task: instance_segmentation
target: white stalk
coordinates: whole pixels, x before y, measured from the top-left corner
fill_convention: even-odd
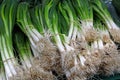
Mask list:
[[[78,65],[77,59],[78,58],[74,57],[74,64],[75,66]]]
[[[94,43],[94,49],[98,49],[98,46],[97,41],[94,41],[93,45]]]
[[[74,20],[72,12],[70,11],[69,15],[70,19],[70,26],[68,34],[68,39],[70,40],[72,36],[74,23]]]
[[[74,48],[70,46],[69,45],[69,41],[68,37],[67,37],[64,35],[63,34],[64,39],[63,43],[66,49],[66,51],[69,51],[67,52],[74,50]]]
[[[13,76],[11,70],[7,61],[6,62],[6,57],[4,51],[3,47],[4,49],[4,45],[3,46],[2,48],[1,46],[1,54],[0,52],[2,59],[4,65],[5,71],[6,76],[11,77]],[[2,38],[1,37],[1,39],[2,39]],[[3,43],[4,44],[4,41]],[[2,44],[1,43],[1,45],[2,45]]]
[[[77,38],[78,40],[81,39],[81,35],[79,31],[77,33]]]
[[[64,42],[65,43],[63,43],[66,49],[66,51],[69,51],[67,52],[72,51],[74,50],[74,48],[68,45],[68,44]]]
[[[86,41],[84,35],[82,34],[78,31],[77,32],[77,39],[81,41]]]
[[[100,39],[98,41],[98,48],[100,49],[104,49],[103,41]]]
[[[93,28],[93,21],[82,21],[82,23],[83,31],[85,29],[89,29]]]
[[[25,69],[26,71],[27,67],[24,60],[23,59],[21,60],[23,69]]]
[[[91,47],[91,49],[94,50],[94,44],[92,42]]]
[[[30,68],[32,66],[30,61],[28,57],[26,56],[28,55],[23,55],[23,59],[25,64],[26,64],[27,68]]]
[[[4,54],[1,54],[1,55],[3,62],[5,70],[6,77],[13,77],[13,76],[9,67],[9,65],[7,61],[5,61],[5,57]],[[0,79],[3,80],[7,80],[5,79]],[[3,78],[2,75],[1,77]],[[3,73],[3,72],[2,71],[2,73]]]
[[[33,38],[29,37],[30,42],[32,46],[32,47],[37,48],[35,42],[31,39]]]
[[[72,38],[71,40],[75,41],[77,34],[77,30],[78,32],[77,27],[74,27]]]
[[[29,58],[31,63],[32,63],[33,58],[32,54],[29,54]]]
[[[82,31],[83,35],[86,35],[89,29],[94,29],[93,26],[93,21],[82,21]]]
[[[56,36],[55,37],[56,43],[60,52],[64,52],[65,51],[64,47],[62,43],[59,35],[58,35]]]
[[[33,52],[34,57],[38,57],[39,56],[39,52],[37,51],[33,45],[31,45],[31,48]]]
[[[88,49],[87,53],[89,56],[91,54],[89,50]]]
[[[7,60],[8,63],[9,64],[9,67],[11,71],[15,75],[17,74],[14,67],[14,63],[12,63],[12,59],[9,58],[14,58],[9,56],[9,53],[12,53],[10,50],[8,51],[6,44],[5,44],[5,40],[3,39],[3,44],[4,44],[3,47],[5,48],[3,50],[1,50],[1,54],[4,54],[6,56],[4,57],[5,59],[3,59],[3,61]],[[3,57],[3,56],[2,56]],[[8,60],[7,59],[8,59]]]
[[[85,64],[84,64],[86,60],[84,57],[85,56],[79,55],[82,67],[83,66],[85,66]]]
[[[44,37],[35,29],[32,29],[32,32],[36,34],[35,35],[40,39]]]
[[[71,73],[69,71],[65,71],[66,77],[70,77]]]
[[[107,30],[100,30],[100,32],[101,38],[104,34],[105,35],[109,36],[109,34]]]
[[[6,76],[10,77],[14,77],[13,76],[9,67],[7,62],[4,62],[4,64]]]
[[[40,35],[40,34],[37,30],[33,28],[34,29],[30,29],[29,27],[26,27],[26,29],[28,33],[29,36],[27,37],[31,38],[34,42],[37,42],[41,39],[42,35]]]
[[[84,35],[81,35],[82,40],[85,41],[86,41]]]
[[[33,41],[38,42],[39,41],[39,37],[38,37],[31,31],[29,31],[30,35],[33,40]]]
[[[70,27],[70,29],[68,35],[68,39],[70,40],[72,36],[73,28],[74,22],[72,20]]]
[[[14,65],[11,60],[8,60],[8,64],[11,66],[9,66],[13,74],[16,75],[17,73],[15,69]]]
[[[108,20],[110,21],[106,20],[107,25],[109,29],[117,29],[118,30],[119,29],[117,25],[112,21],[114,20]]]

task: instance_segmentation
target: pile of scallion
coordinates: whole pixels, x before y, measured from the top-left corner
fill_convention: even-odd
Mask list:
[[[113,20],[106,6],[102,0],[2,0],[0,3],[0,80],[86,80],[90,79],[96,75],[110,76],[120,72],[120,53],[119,49],[120,39],[120,34],[119,36],[120,29],[116,23]]]

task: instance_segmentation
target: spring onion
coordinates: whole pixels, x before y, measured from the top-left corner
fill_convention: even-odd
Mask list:
[[[16,10],[18,2],[17,0],[11,0],[7,1],[9,0],[5,0],[1,3],[0,7],[1,11],[0,9],[0,16],[1,16],[0,18],[2,22],[3,25],[1,26],[0,35],[0,45],[1,45],[0,47],[2,60],[4,63],[5,71],[7,79],[14,78],[15,75],[16,77],[17,73],[15,66],[18,64],[16,60],[13,52],[12,37],[12,31],[14,24],[15,20]]]

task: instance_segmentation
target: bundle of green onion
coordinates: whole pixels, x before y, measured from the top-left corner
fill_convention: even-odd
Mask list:
[[[17,60],[15,58],[13,50],[12,39],[12,31],[14,26],[16,14],[17,7],[18,1],[16,0],[5,0],[1,3],[0,7],[1,11],[0,9],[0,18],[1,22],[0,26],[1,24],[0,33],[0,52],[1,56],[5,69],[6,78],[10,80],[10,79],[12,80],[16,77],[17,77],[19,72],[17,72],[18,70],[16,68],[18,64]],[[4,73],[4,69],[3,72],[1,73]]]
[[[119,27],[116,25],[102,0],[34,0],[29,0],[31,1],[25,0],[26,1],[20,0],[3,0],[0,4],[0,80],[86,80],[96,75],[100,75],[107,76],[112,75],[116,73],[120,73],[120,58],[119,49],[118,45],[120,41],[119,31]]]
[[[102,1],[98,0],[94,0],[93,2],[92,0],[92,5],[94,10],[96,14],[95,14],[98,18],[99,19],[100,19],[105,26],[100,27],[102,31],[100,31],[101,34],[102,32],[101,37],[103,40],[102,40],[104,44],[104,48],[103,53],[105,53],[101,56],[103,56],[102,61],[100,67],[101,71],[100,69],[100,74],[105,75],[111,75],[117,72],[119,73],[119,66],[120,68],[119,63],[119,51],[117,49],[117,45],[115,44],[116,42],[119,43],[119,38],[118,31],[119,33],[119,28],[115,23],[112,18],[106,7],[103,3]]]

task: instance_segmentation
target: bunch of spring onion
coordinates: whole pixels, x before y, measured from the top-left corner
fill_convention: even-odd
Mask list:
[[[46,25],[42,25],[45,23],[43,18],[42,5],[38,5],[34,7],[30,12],[31,17],[33,24],[38,31],[39,33],[43,35],[43,38],[40,39],[40,45],[42,45],[42,48],[39,49],[42,49],[40,53],[42,54],[40,60],[41,61],[42,61],[41,63],[45,62],[44,63],[44,65],[43,66],[41,65],[43,67],[49,70],[55,71],[57,73],[61,73],[62,71],[61,72],[60,57],[59,52],[58,52],[56,47],[52,42],[50,36],[51,38],[51,36],[48,29],[44,26]]]
[[[0,80],[15,80],[19,79],[24,80],[32,80],[30,79],[37,80],[60,80],[56,76],[62,77],[61,74],[65,75],[68,80],[86,80],[91,77],[95,74],[105,75],[109,75],[120,72],[120,60],[119,55],[116,44],[113,42],[119,42],[119,37],[118,33],[119,29],[112,19],[107,9],[101,1],[102,0],[46,0],[37,2],[38,5],[31,6],[31,3],[24,2],[20,2],[19,5],[17,0],[3,0],[0,6],[0,62]],[[16,22],[21,30],[16,30],[14,34],[12,34],[15,20],[15,17],[17,18]],[[17,5],[18,5],[17,16],[15,16]],[[13,52],[13,45],[15,49],[16,53]],[[95,13],[92,12],[94,8]],[[102,22],[105,21],[105,24]],[[94,19],[96,19],[94,23]],[[38,3],[41,2],[41,4]],[[92,17],[95,16],[95,18]],[[109,36],[112,35],[112,39],[111,36]],[[17,59],[14,58],[17,57]]]
[[[69,80],[73,72],[74,74],[76,70],[75,71],[76,67],[76,56],[75,51],[73,47],[68,44],[70,44],[70,40],[72,36],[73,29],[73,22],[74,24],[73,20],[74,21],[72,13],[69,6],[68,5],[66,1],[62,2],[64,3],[59,2],[55,4],[54,1],[55,0],[50,0],[50,2],[46,3],[46,5],[44,7],[44,14],[46,15],[44,15],[46,23],[47,26],[51,34],[52,36],[53,34],[53,38],[58,49],[60,53],[61,57],[61,63],[63,71]],[[66,19],[67,24],[70,25],[70,28],[67,28],[67,26],[63,25],[65,24],[60,21],[63,20],[65,21]],[[69,30],[69,32],[65,34],[65,33],[61,31],[63,27],[65,30],[65,27]],[[60,12],[57,10],[57,6],[59,5]],[[64,9],[61,8],[64,6]],[[60,14],[61,11],[62,14]],[[67,35],[68,33],[69,37]],[[67,14],[70,13],[69,15]],[[70,17],[70,21],[69,19]],[[70,23],[71,21],[72,23]],[[67,15],[69,16],[66,16]]]
[[[120,67],[119,62],[120,64],[119,59],[119,55],[116,44],[113,42],[111,38],[108,30],[106,26],[99,21],[96,20],[95,25],[98,31],[100,36],[99,35],[99,40],[97,41],[100,41],[96,43],[99,45],[100,45],[99,49],[101,56],[101,62],[99,67],[98,74],[105,75],[111,75],[115,73],[119,73],[119,65]],[[97,19],[99,19],[98,17]]]
[[[15,58],[13,50],[12,37],[12,32],[15,21],[16,14],[16,10],[18,2],[18,0],[5,0],[3,1],[2,2],[0,6],[0,20],[1,22],[0,26],[1,24],[0,29],[0,54],[5,68],[5,72],[7,80],[8,80],[12,79],[11,80],[16,79],[16,76],[17,78],[19,72],[16,72],[19,70],[15,68],[18,66],[19,68],[19,66],[16,59]]]
[[[50,40],[45,37],[39,32],[41,29],[41,32],[44,32],[44,28],[41,24],[41,20],[42,21],[40,17],[41,17],[40,11],[40,7],[39,6],[35,7],[35,10],[32,10],[36,12],[33,12],[32,16],[34,16],[34,21],[35,19],[38,23],[39,21],[39,24],[35,24],[33,21],[33,23],[32,23],[29,11],[28,9],[29,7],[28,3],[22,2],[24,3],[20,3],[18,6],[17,15],[17,22],[22,31],[25,33],[28,38],[30,42],[31,47],[33,52],[34,57],[35,57],[33,62],[35,63],[34,65],[35,69],[32,69],[36,72],[35,73],[33,73],[34,76],[35,74],[36,73],[37,78],[44,79],[42,80],[47,79],[53,80],[53,76],[54,77],[51,72],[51,71],[53,67],[52,66],[56,63],[53,63],[57,60],[54,60],[58,57],[56,56],[59,56],[57,52],[55,47],[54,46],[50,41]],[[32,24],[34,23],[34,25]]]
[[[79,24],[79,27],[78,24],[76,25],[73,25],[74,29],[76,28],[77,30],[75,32],[77,34],[74,34],[74,41],[76,41],[76,45],[79,47],[75,48],[77,47],[74,47],[75,50],[79,50],[81,52],[77,52],[78,54],[76,55],[80,57],[77,59],[81,60],[76,63],[76,64],[80,65],[78,69],[78,70],[76,69],[78,72],[75,73],[80,76],[76,76],[80,78],[78,79],[82,79],[86,78],[91,75],[95,74],[97,71],[96,67],[98,67],[101,61],[101,55],[100,55],[98,50],[96,49],[95,49],[97,44],[96,43],[98,36],[97,32],[96,31],[93,26],[93,15],[92,8],[87,0],[83,1],[81,0],[77,0],[79,1],[73,1],[73,4],[77,10],[76,13],[77,11],[77,15],[79,19],[80,17],[81,23],[81,28]],[[92,50],[87,47],[90,46],[86,43],[91,43],[92,46],[93,44],[93,50],[91,51]],[[73,23],[75,19],[76,20],[77,18],[74,17],[75,13],[73,13],[75,11],[72,11],[73,15],[74,19],[73,18]],[[88,8],[89,6],[90,10]],[[67,7],[66,9],[68,9]],[[85,12],[86,10],[86,14]],[[85,25],[84,23],[85,21]],[[90,20],[92,21],[89,21]],[[77,25],[77,28],[76,27]],[[74,30],[73,32],[74,33]],[[94,50],[96,51],[93,51]]]
[[[118,35],[120,30],[118,26],[116,25],[111,16],[109,12],[104,4],[101,0],[92,0],[94,1],[90,1],[92,2],[92,6],[93,6],[95,13],[96,11],[96,15],[97,15],[101,18],[99,19],[103,19],[109,31],[112,36],[114,41],[119,43],[120,41],[120,36]]]

